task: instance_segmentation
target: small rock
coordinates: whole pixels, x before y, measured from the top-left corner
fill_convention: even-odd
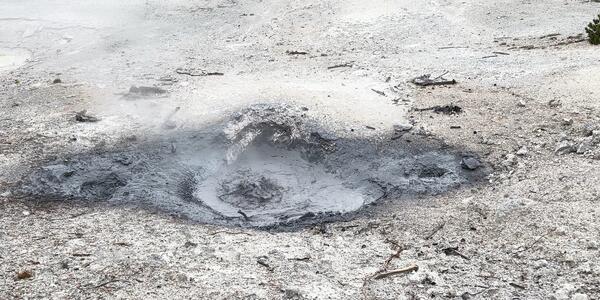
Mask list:
[[[482,163],[477,159],[473,157],[463,157],[461,164],[461,166],[465,169],[471,170],[475,170],[481,167],[482,165]]]
[[[516,155],[510,153],[505,156],[505,160],[501,163],[506,167],[509,167],[515,164],[516,162]]]
[[[411,124],[394,124],[393,127],[395,132],[403,132],[410,131],[413,127],[413,125]]]
[[[567,126],[569,126],[573,124],[573,119],[569,118],[564,118],[562,121],[562,125]]]
[[[593,139],[592,137],[588,137],[581,142],[577,148],[576,153],[579,154],[583,154],[591,150],[593,146]]]
[[[567,300],[570,298],[569,295],[571,293],[575,290],[575,286],[571,284],[565,284],[565,285],[554,293],[550,298],[550,299],[559,300]]]
[[[30,278],[34,275],[33,274],[31,271],[26,270],[17,273],[17,279],[22,280]]]
[[[574,300],[588,300],[589,298],[586,294],[578,293],[577,293],[573,295],[571,299]]]
[[[575,147],[573,143],[567,140],[562,140],[564,141],[559,142],[556,147],[555,150],[555,154],[562,155],[562,154],[566,154],[574,152],[576,152],[577,149]]]
[[[198,244],[194,242],[188,241],[186,241],[186,243],[184,245],[185,248],[193,248],[197,246],[198,246]]]
[[[553,108],[559,107],[561,105],[561,101],[557,99],[553,99],[548,102],[548,106],[552,107]]]
[[[588,136],[592,136],[594,131],[599,127],[594,124],[588,123],[583,126],[582,131],[583,135],[587,137]]]
[[[31,213],[30,212],[25,210],[24,212],[23,210],[22,214],[25,216],[29,216]]]
[[[161,88],[153,86],[131,86],[128,92],[123,96],[131,99],[148,98],[152,98],[163,97],[167,96],[167,91]]]
[[[52,83],[54,84],[58,84],[62,83],[62,80],[58,78],[54,79]]]
[[[87,114],[87,112],[86,110],[82,110],[82,111],[77,112],[75,116],[75,120],[79,122],[96,122],[100,121],[100,119],[94,116]]]
[[[516,155],[523,156],[527,155],[528,153],[528,151],[527,147],[524,146],[520,148],[516,153]]]

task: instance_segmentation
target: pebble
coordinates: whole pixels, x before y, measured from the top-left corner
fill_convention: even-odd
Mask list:
[[[473,170],[475,170],[481,167],[482,165],[482,163],[477,159],[473,157],[464,157],[462,160],[461,164],[464,169]]]
[[[527,147],[524,146],[520,148],[516,153],[516,155],[523,156],[527,155],[528,153],[528,151]]]
[[[562,140],[564,141],[559,142],[556,147],[555,150],[555,154],[559,154],[559,155],[571,153],[576,151],[575,147],[573,143],[567,140]]]
[[[591,150],[593,146],[593,139],[592,137],[588,137],[581,142],[577,148],[576,153],[581,154],[583,154]]]
[[[562,124],[566,126],[569,126],[573,124],[573,119],[569,118],[565,118],[562,120]]]
[[[393,129],[397,132],[403,132],[410,131],[413,127],[413,125],[411,124],[395,124],[394,126],[393,124]]]
[[[506,155],[505,159],[502,163],[505,167],[509,167],[515,164],[516,162],[516,156],[514,154],[510,154],[510,153]]]
[[[571,284],[565,284],[565,285],[554,293],[550,298],[550,299],[557,300],[569,300],[569,294],[573,292],[575,290],[575,286]]]
[[[586,294],[578,293],[577,293],[573,295],[571,299],[574,300],[588,300],[589,298]]]

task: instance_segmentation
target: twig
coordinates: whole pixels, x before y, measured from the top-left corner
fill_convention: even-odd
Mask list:
[[[433,79],[434,80],[440,79],[445,75],[449,73],[449,71],[445,71],[445,72],[438,76]]]
[[[250,219],[247,214],[242,211],[243,210],[238,210],[238,213],[247,221],[251,220]]]
[[[342,63],[344,64],[340,64],[327,67],[328,70],[339,68],[346,67],[353,67],[353,63]]]
[[[464,48],[469,48],[469,46],[443,46],[445,47],[440,47],[437,49],[449,49]]]
[[[274,268],[269,265],[266,261],[267,258],[263,256],[257,259],[257,263],[262,266],[266,268],[267,268],[268,271],[273,272],[274,270]]]
[[[288,50],[287,52],[286,50],[286,54],[291,55],[305,55],[309,53],[305,51]]]
[[[443,76],[447,74],[448,70],[441,75],[434,78],[431,78],[431,74],[427,74],[425,75],[419,76],[411,80],[412,83],[419,86],[426,86],[447,85],[452,85],[457,83],[456,80],[452,79],[452,80],[443,79]]]
[[[214,231],[216,232],[209,233],[207,234],[213,236],[218,234],[223,233],[234,235],[245,235],[252,236],[252,234],[244,232],[238,232],[220,231]]]
[[[190,70],[182,69],[176,69],[175,71],[177,74],[186,75],[194,77],[201,76],[220,76],[224,75],[224,73],[218,72],[206,72],[202,70],[199,72],[194,72]]]
[[[517,288],[522,289],[526,289],[526,287],[522,285],[512,282],[510,283],[509,284],[509,285],[514,287]]]
[[[445,226],[445,222],[443,222],[436,226],[432,232],[425,237],[425,240],[429,240],[430,239],[439,231]]]
[[[97,285],[93,288],[99,288],[107,285],[111,283],[118,282],[121,280],[115,279],[113,280],[107,281],[98,285]]]
[[[584,38],[580,38],[582,39],[569,40],[561,42],[551,45],[552,46],[556,46],[567,45],[572,44],[579,43],[587,41],[588,40]]]
[[[454,255],[459,256],[464,259],[469,260],[471,259],[458,251],[458,247],[448,247],[441,250],[447,255]]]
[[[399,274],[407,273],[409,272],[416,271],[420,268],[416,265],[412,265],[404,268],[393,270],[386,272],[380,273],[374,276],[373,279],[380,279]]]
[[[380,95],[385,97],[387,95],[382,91],[380,91],[375,89],[371,89],[372,91]]]
[[[109,284],[117,282],[128,282],[123,280],[117,279],[112,279],[114,280],[110,280],[102,283],[95,286],[94,287],[94,288],[98,288],[103,287]]]
[[[528,250],[530,249],[537,244],[540,240],[546,236],[545,234],[539,237],[532,243],[528,246],[520,250],[513,252],[513,254],[517,254]]]
[[[72,256],[77,257],[88,257],[92,255],[93,254],[87,253],[72,253]]]
[[[388,257],[384,263],[382,267],[380,272],[386,271],[389,266],[389,265],[394,258],[399,258],[399,257],[401,253],[404,249],[402,247],[398,246],[396,252]]]

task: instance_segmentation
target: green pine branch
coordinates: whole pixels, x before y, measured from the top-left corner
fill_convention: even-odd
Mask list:
[[[585,30],[588,35],[590,43],[594,45],[600,45],[600,16],[599,14],[597,19],[593,19],[588,25]]]

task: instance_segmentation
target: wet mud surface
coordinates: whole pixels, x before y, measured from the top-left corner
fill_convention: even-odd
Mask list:
[[[204,223],[264,228],[287,227],[329,221],[357,216],[364,209],[382,201],[408,195],[438,194],[484,177],[483,167],[469,168],[465,166],[465,158],[459,151],[447,148],[440,142],[420,142],[415,139],[387,139],[377,142],[366,139],[351,139],[338,137],[305,115],[305,108],[280,105],[260,104],[243,110],[220,123],[192,132],[173,132],[169,135],[107,151],[80,154],[50,162],[27,177],[19,188],[19,194],[38,200],[76,200],[124,205],[136,205]]]

